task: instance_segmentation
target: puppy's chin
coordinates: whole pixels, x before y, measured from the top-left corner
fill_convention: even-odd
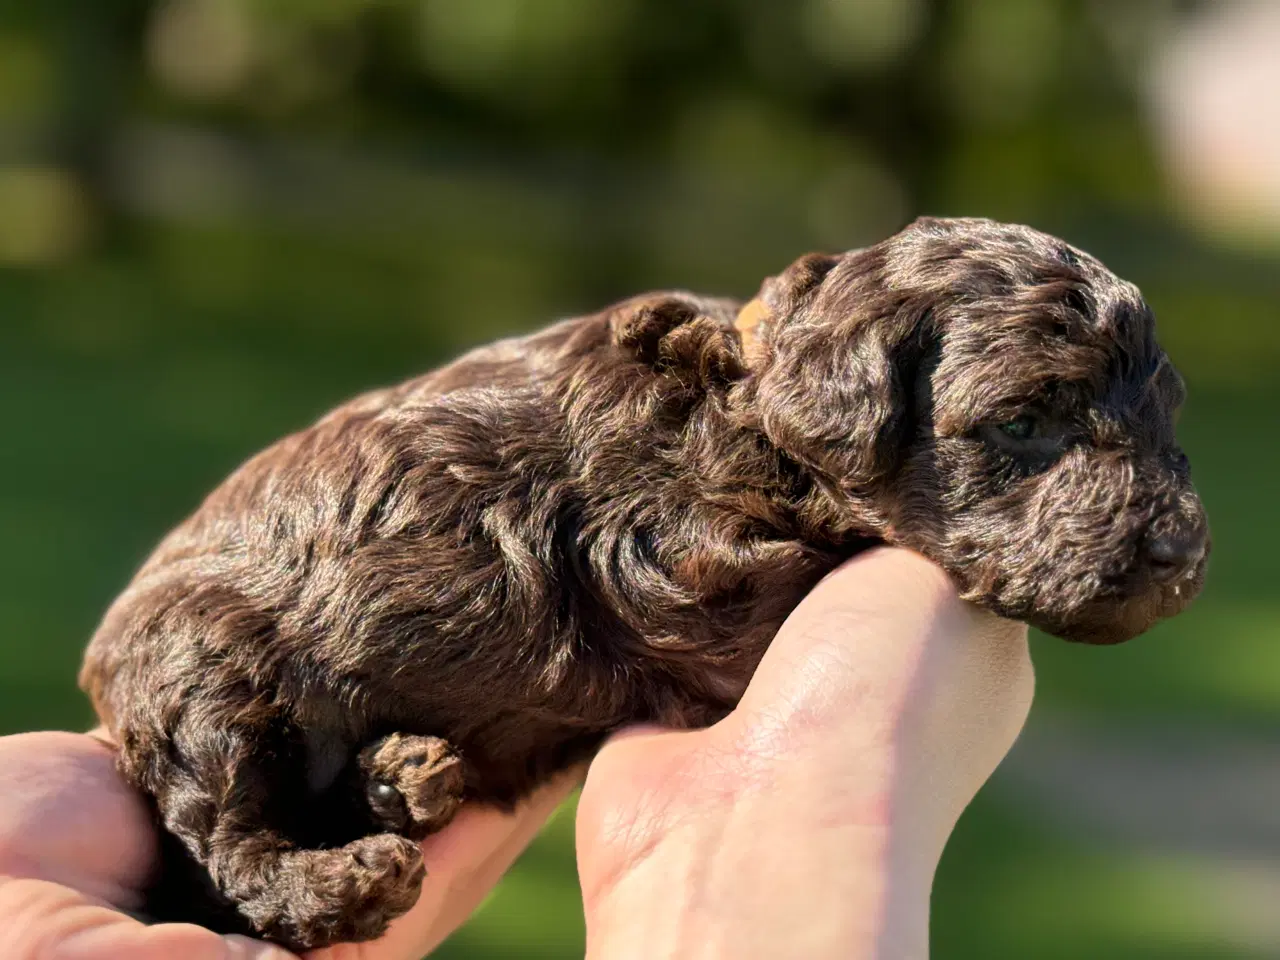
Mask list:
[[[1130,601],[1126,603],[1101,605],[1088,616],[1065,623],[1053,620],[1038,621],[1034,618],[1030,624],[1053,636],[1075,643],[1104,646],[1120,644],[1136,637],[1150,629],[1159,619],[1151,613],[1149,604],[1141,601]]]
[[[1069,641],[1094,645],[1115,645],[1137,637],[1161,621],[1182,612],[1199,593],[1203,586],[1206,564],[1203,559],[1194,570],[1178,580],[1166,583],[1153,583],[1148,579],[1142,592],[1125,597],[1106,597],[1073,612],[1069,617],[1032,615],[1027,622],[1044,632]]]

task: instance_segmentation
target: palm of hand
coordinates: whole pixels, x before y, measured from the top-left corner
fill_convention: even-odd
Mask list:
[[[128,914],[142,907],[144,887],[158,857],[155,830],[143,800],[118,777],[112,746],[96,735],[48,732],[0,738],[0,919],[0,955],[13,960],[71,957],[94,960],[127,956],[135,960],[226,960],[250,958],[289,958],[291,953],[240,937],[224,937],[188,924],[145,925]],[[539,791],[513,816],[485,810],[464,810],[449,828],[424,843],[432,875],[418,904],[377,943],[341,946],[308,954],[308,960],[416,960],[435,946],[469,915],[576,781],[569,776]]]

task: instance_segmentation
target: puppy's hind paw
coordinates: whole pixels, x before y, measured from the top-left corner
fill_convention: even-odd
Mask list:
[[[294,851],[285,855],[269,896],[240,906],[259,934],[299,952],[339,943],[368,941],[383,936],[391,921],[407,912],[418,900],[426,871],[418,843],[399,835],[386,833],[368,836],[335,849]]]

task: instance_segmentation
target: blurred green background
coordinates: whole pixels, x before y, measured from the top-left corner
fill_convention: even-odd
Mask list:
[[[917,213],[984,215],[1030,223],[1070,238],[1143,287],[1191,393],[1180,429],[1214,525],[1215,553],[1206,594],[1188,614],[1119,649],[1076,648],[1038,637],[1039,699],[1025,739],[961,824],[945,859],[935,898],[934,955],[945,958],[1256,958],[1280,956],[1280,601],[1276,594],[1276,409],[1280,404],[1280,81],[1270,63],[1280,45],[1280,5],[1092,0],[133,0],[0,2],[0,578],[0,733],[91,722],[73,681],[80,651],[102,611],[155,541],[241,459],[359,390],[419,373],[468,346],[649,288],[678,287],[742,296],[807,249],[849,249],[888,235]],[[564,958],[583,955],[570,810],[561,813],[488,905],[438,956]]]

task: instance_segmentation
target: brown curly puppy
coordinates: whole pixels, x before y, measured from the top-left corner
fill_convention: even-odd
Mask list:
[[[88,650],[81,681],[121,747],[123,773],[152,798],[169,837],[171,872],[157,888],[154,912],[248,930],[296,948],[376,937],[416,900],[425,872],[415,839],[444,825],[464,799],[508,805],[628,722],[704,725],[732,708],[782,620],[824,573],[873,542],[906,544],[943,566],[969,600],[1069,639],[1105,644],[1130,638],[1184,607],[1200,589],[1208,547],[1206,520],[1172,427],[1184,387],[1154,337],[1152,314],[1139,293],[1086,254],[1028,228],[984,221],[927,219],[869,250],[801,258],[746,306],[679,293],[654,294],[477,351],[422,379],[361,397],[246,463],[161,545],[108,615]]]

